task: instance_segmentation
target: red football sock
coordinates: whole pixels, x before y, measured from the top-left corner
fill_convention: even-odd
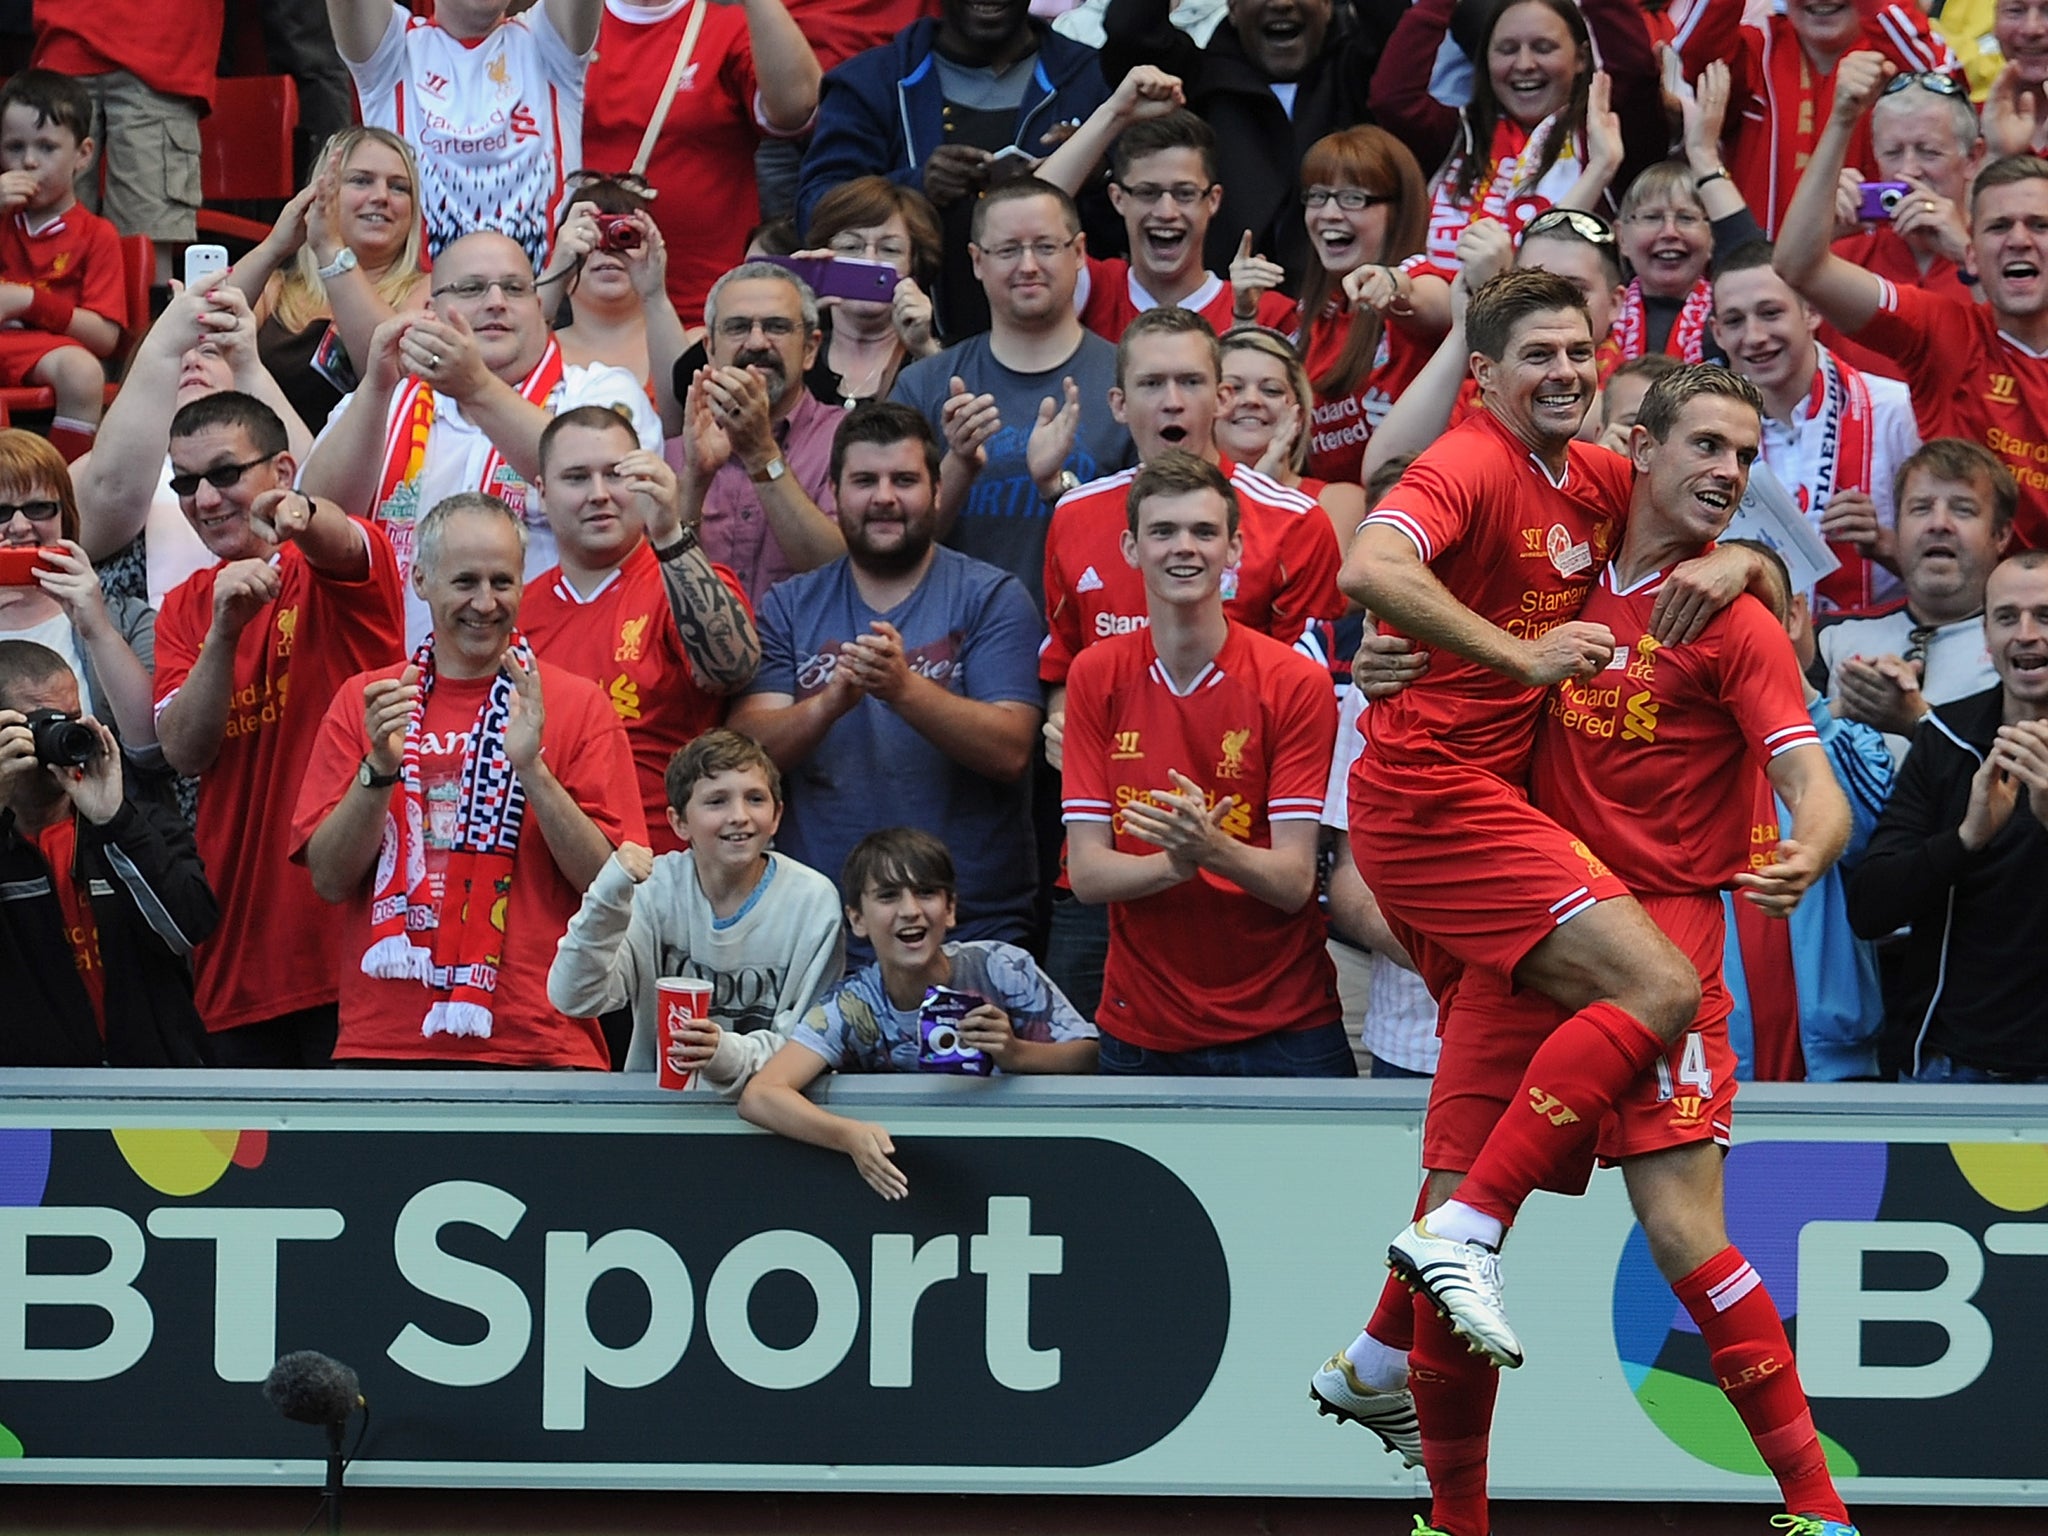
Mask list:
[[[1849,1516],[1830,1477],[1786,1333],[1760,1276],[1732,1244],[1673,1285],[1673,1290],[1701,1330],[1718,1381],[1780,1485],[1789,1512],[1848,1522]]]
[[[1486,1491],[1489,1433],[1500,1373],[1483,1355],[1474,1353],[1437,1313],[1426,1297],[1414,1296],[1414,1344],[1410,1356],[1410,1381],[1421,1431],[1424,1463],[1432,1493],[1431,1525],[1450,1536],[1489,1536],[1490,1518]]]
[[[1414,1295],[1402,1280],[1390,1275],[1365,1330],[1374,1340],[1394,1350],[1410,1350],[1414,1345]],[[1428,1211],[1428,1184],[1426,1179],[1418,1196],[1413,1219],[1420,1220]]]
[[[47,433],[48,440],[59,452],[67,463],[74,462],[92,449],[96,434],[96,426],[59,418],[54,420]]]
[[[1393,1350],[1412,1350],[1414,1343],[1414,1295],[1401,1280],[1390,1275],[1364,1331],[1375,1340]]]
[[[1523,1201],[1549,1178],[1565,1169],[1594,1137],[1617,1097],[1667,1049],[1660,1037],[1621,1008],[1603,1000],[1564,1020],[1538,1048],[1516,1095],[1496,1125],[1454,1198],[1510,1224]]]

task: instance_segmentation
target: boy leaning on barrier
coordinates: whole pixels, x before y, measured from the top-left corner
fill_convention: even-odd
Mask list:
[[[624,1070],[653,1072],[659,1043],[657,979],[684,975],[711,982],[711,1018],[684,1026],[670,1064],[727,1093],[736,1092],[775,1051],[843,969],[843,940],[836,896],[829,879],[769,848],[782,814],[781,775],[755,740],[726,728],[707,731],[674,754],[666,771],[669,825],[689,846],[682,852],[657,856],[642,844],[623,843],[601,869],[559,946],[547,983],[551,1001],[572,1015],[589,1016],[631,1005],[634,1020]]]
[[[887,1200],[907,1195],[908,1182],[893,1160],[894,1144],[884,1127],[845,1118],[807,1100],[802,1090],[826,1070],[1040,1073],[1091,1073],[1096,1065],[1096,1032],[1022,948],[996,940],[946,942],[956,918],[954,865],[943,841],[917,829],[895,828],[868,835],[850,851],[842,871],[841,891],[849,927],[873,946],[876,959],[852,975],[803,1018],[786,1049],[767,1062],[749,1081],[738,1105],[743,1118],[779,1134],[846,1153],[869,1184]]]

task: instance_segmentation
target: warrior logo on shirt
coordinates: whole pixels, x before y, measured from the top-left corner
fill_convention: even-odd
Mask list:
[[[646,634],[650,620],[649,615],[645,614],[622,622],[614,657],[615,661],[628,662],[642,659]]]
[[[1241,728],[1224,734],[1221,740],[1222,757],[1214,771],[1216,778],[1236,778],[1243,775],[1243,754],[1251,733],[1249,728]]]
[[[1115,732],[1115,747],[1111,754],[1112,760],[1135,760],[1144,757],[1140,747],[1140,733],[1135,730]]]
[[[2015,377],[2009,374],[1999,373],[1990,376],[1990,387],[1984,397],[1988,404],[2013,404],[2017,402],[2016,385]]]

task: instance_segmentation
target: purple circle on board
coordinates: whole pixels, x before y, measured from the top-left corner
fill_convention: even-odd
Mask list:
[[[51,1157],[52,1132],[48,1129],[0,1129],[0,1207],[36,1206],[41,1203],[47,1182]]]

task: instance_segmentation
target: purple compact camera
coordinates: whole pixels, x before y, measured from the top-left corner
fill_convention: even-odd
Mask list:
[[[944,987],[927,988],[919,1016],[919,1070],[928,1072],[986,1076],[993,1074],[994,1064],[985,1054],[961,1042],[958,1025],[961,1019],[985,1001],[977,995]]]
[[[1866,181],[1861,184],[1857,215],[1860,221],[1887,221],[1891,219],[1904,199],[1913,191],[1911,185],[1903,181]]]

